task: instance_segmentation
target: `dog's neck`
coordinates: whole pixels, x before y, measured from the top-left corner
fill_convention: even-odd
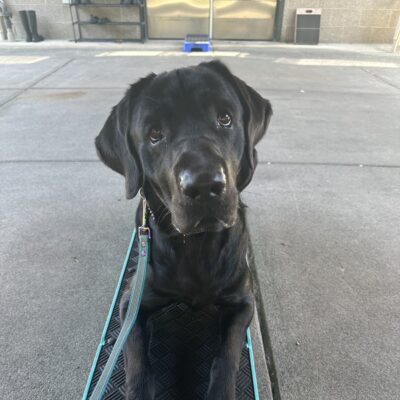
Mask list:
[[[199,234],[193,235],[186,235],[181,233],[173,226],[171,217],[172,217],[170,210],[168,208],[157,193],[157,190],[152,185],[148,184],[141,189],[142,197],[146,199],[146,205],[150,219],[149,224],[158,231],[168,236],[177,237],[184,241],[188,240],[192,236],[199,236]],[[246,207],[239,197],[239,216],[238,220],[239,224],[241,221],[245,223],[244,210]],[[143,211],[143,202],[142,200],[138,212],[138,216],[141,216]],[[215,232],[205,232],[205,234],[210,235]],[[227,231],[232,228],[224,229],[221,232]]]
[[[245,216],[245,206],[240,202],[237,220],[233,226],[217,232],[206,232],[185,236],[173,229],[171,222],[171,215],[152,196],[145,196],[154,215],[148,220],[152,235],[150,271],[153,290],[158,291],[166,296],[198,305],[213,302],[218,293],[230,287],[235,287],[236,282],[242,282],[247,270],[247,257],[249,240]],[[143,203],[137,209],[137,225],[140,225]],[[169,288],[169,292],[163,293],[165,287]],[[184,281],[186,285],[181,286]],[[147,195],[151,194],[147,191]]]
[[[190,235],[185,235],[177,231],[174,227],[171,220],[171,213],[167,207],[157,194],[157,192],[151,185],[146,185],[143,189],[142,194],[145,198],[150,217],[148,223],[153,232],[153,237],[160,239],[164,242],[167,241],[174,247],[184,244],[189,246],[199,242],[203,248],[208,243],[210,250],[218,248],[220,250],[228,240],[231,232],[238,230],[245,232],[246,230],[245,209],[246,207],[239,198],[239,205],[237,221],[233,227],[227,228],[217,232],[207,232]],[[141,225],[141,218],[143,210],[143,200],[137,211],[137,225]]]
[[[150,185],[145,185],[142,190],[142,196],[146,199],[146,203],[148,211],[150,215],[150,219],[149,224],[153,226],[156,225],[158,229],[166,234],[174,236],[179,236],[180,234],[173,226],[171,220],[171,214],[168,208],[157,194],[155,189]],[[143,211],[143,200],[140,206],[141,212]],[[139,213],[138,215],[143,215]]]

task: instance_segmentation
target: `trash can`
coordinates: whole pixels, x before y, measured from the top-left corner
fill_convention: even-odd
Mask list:
[[[295,31],[295,40],[294,40],[296,44],[318,44],[319,42],[320,29],[321,15],[321,9],[313,8],[299,8],[296,10]]]

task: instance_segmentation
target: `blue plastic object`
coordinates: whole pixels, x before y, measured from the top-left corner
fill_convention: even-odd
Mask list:
[[[212,51],[212,48],[211,41],[208,35],[200,35],[188,34],[185,38],[183,46],[183,52],[200,51],[207,52]]]

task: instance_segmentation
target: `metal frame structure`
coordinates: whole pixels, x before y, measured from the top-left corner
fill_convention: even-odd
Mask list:
[[[73,34],[73,39],[75,42],[82,41],[125,41],[144,42],[147,37],[145,3],[135,4],[103,3],[85,3],[81,4],[74,2],[70,2],[69,5],[71,19]],[[134,22],[128,21],[112,22],[96,23],[88,21],[82,21],[79,11],[80,8],[139,8],[139,21]],[[136,26],[140,26],[140,38],[123,38],[119,39],[97,38],[83,38],[81,26],[90,26],[92,25]]]

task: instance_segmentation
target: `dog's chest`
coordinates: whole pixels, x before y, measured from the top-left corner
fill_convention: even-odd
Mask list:
[[[155,292],[163,296],[172,298],[176,300],[181,300],[194,306],[200,306],[208,304],[215,304],[218,300],[227,284],[229,286],[229,276],[235,267],[233,264],[228,265],[225,259],[221,254],[221,249],[216,246],[204,246],[204,242],[202,246],[194,246],[186,247],[182,245],[171,248],[166,252],[154,253],[153,262],[151,268],[151,286]]]
[[[155,264],[153,268],[152,281],[153,286],[158,293],[162,293],[169,297],[181,300],[194,306],[201,306],[215,303],[220,295],[223,285],[223,281],[218,277],[218,272],[220,265],[213,264],[212,260],[206,258],[196,259],[186,257],[182,257],[170,263],[168,261],[161,264]]]

